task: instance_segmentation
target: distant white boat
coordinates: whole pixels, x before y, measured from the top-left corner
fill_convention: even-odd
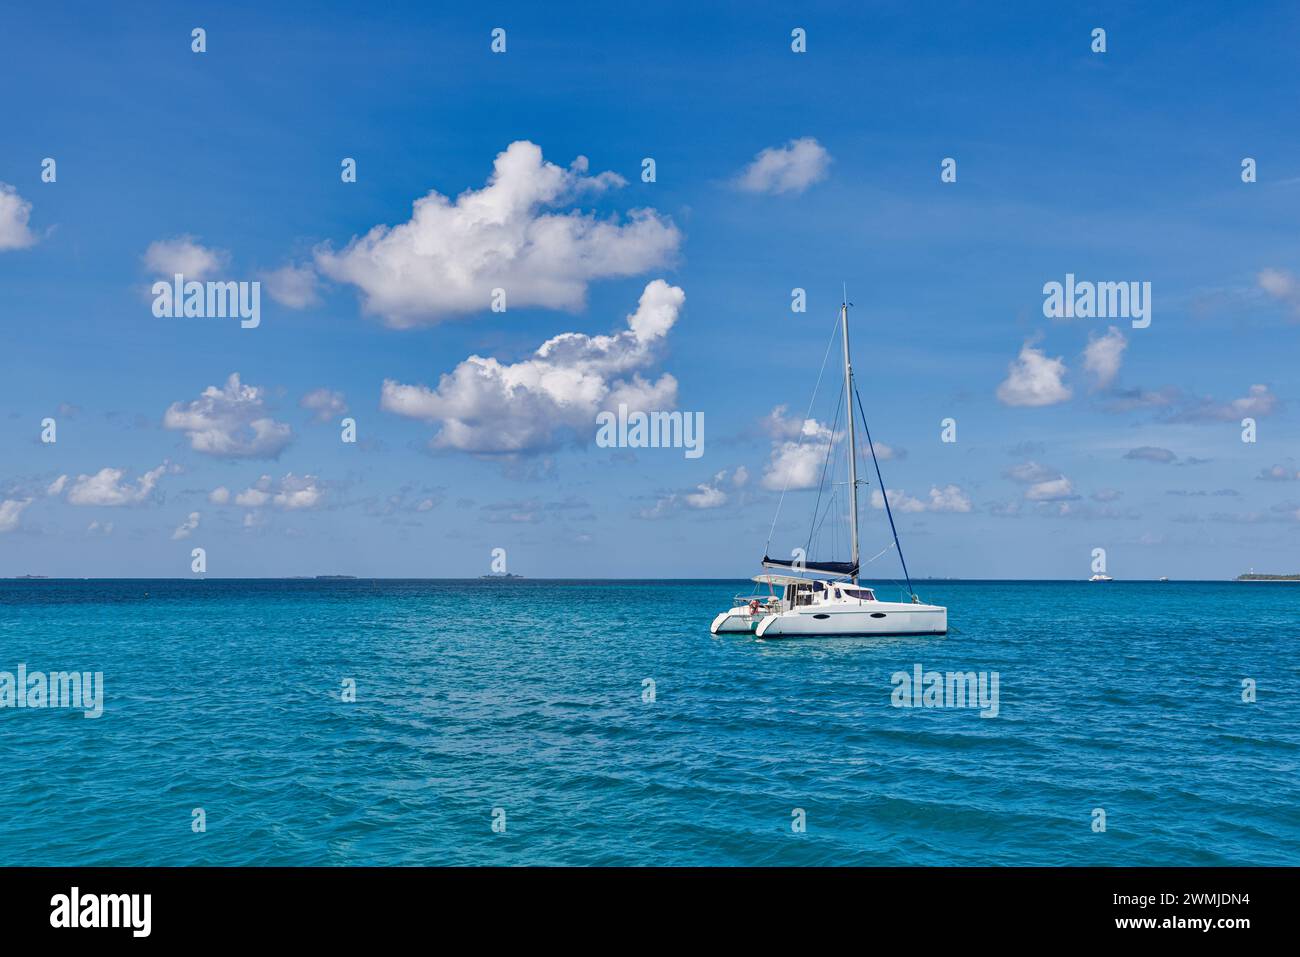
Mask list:
[[[1157,580],[1160,582],[1165,583],[1169,582],[1170,579],[1166,576],[1162,576]]]
[[[732,608],[717,615],[710,626],[711,633],[751,633],[757,637],[943,635],[947,633],[947,607],[924,604],[913,592],[871,437],[854,383],[849,344],[847,298],[841,308],[840,321],[844,366],[844,396],[848,409],[849,513],[851,560],[847,562],[782,561],[765,556],[761,564],[768,569],[819,576],[807,578],[789,574],[761,574],[754,581],[768,586],[767,594],[737,597]],[[871,588],[860,586],[856,423],[853,411],[856,398],[893,537],[893,548],[898,549],[911,602],[880,602]]]
[[[1100,574],[1095,574],[1088,580],[1091,582],[1112,582],[1114,579],[1110,576],[1098,573]]]

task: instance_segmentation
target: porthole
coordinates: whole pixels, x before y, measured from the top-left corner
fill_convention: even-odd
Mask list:
[[[827,619],[830,617],[828,614],[820,613],[813,616],[815,619],[822,620]]]
[[[877,612],[878,613],[871,613],[871,617],[875,618],[882,619],[886,617],[885,613],[881,613]]]

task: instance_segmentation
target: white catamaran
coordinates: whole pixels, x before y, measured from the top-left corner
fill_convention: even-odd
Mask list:
[[[798,560],[786,561],[763,557],[764,568],[803,573],[816,577],[802,577],[790,574],[760,574],[752,580],[769,587],[766,595],[736,597],[731,609],[717,615],[710,626],[711,633],[750,633],[758,637],[944,635],[947,631],[947,608],[922,603],[913,591],[871,437],[854,384],[849,345],[848,304],[846,296],[839,315],[844,361],[844,395],[848,410],[849,514],[851,561],[845,562]],[[856,428],[853,411],[855,397],[880,487],[880,492],[903,570],[910,602],[887,602],[876,599],[873,589],[859,585],[858,493]]]

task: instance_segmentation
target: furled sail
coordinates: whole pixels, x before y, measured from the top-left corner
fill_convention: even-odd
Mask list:
[[[858,574],[858,565],[852,562],[818,561],[806,560],[801,562],[772,559],[766,555],[762,561],[762,567],[774,569],[785,569],[817,574],[822,574],[837,577],[852,577]]]

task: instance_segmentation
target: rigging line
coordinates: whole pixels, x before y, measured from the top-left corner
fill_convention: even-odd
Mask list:
[[[835,407],[835,413],[827,443],[827,450],[818,487],[818,494],[815,506],[806,549],[810,551],[812,546],[813,527],[818,527],[817,518],[820,506],[820,501],[825,488],[825,481],[834,445],[834,432],[838,425],[838,419],[843,398],[843,383]],[[828,504],[828,513],[832,505]],[[832,488],[832,503],[834,498]]]
[[[839,329],[839,320],[837,316],[817,380],[804,420],[806,422],[811,414],[818,390],[825,370],[829,355]],[[770,545],[781,510],[784,498],[789,486],[791,469],[787,468],[784,484],[765,547],[765,556],[770,550]],[[803,434],[803,424],[801,421],[800,429],[796,445],[796,451],[801,445]]]
[[[880,491],[885,507],[893,535],[907,583],[908,593],[913,601],[919,600],[913,590],[910,577],[899,541],[888,498],[887,489],[882,477],[860,396],[855,386],[854,391],[867,439],[878,480]]]
[[[894,585],[901,591],[903,591],[905,595],[915,598],[915,595],[911,595],[910,588],[905,590],[903,583],[900,583],[896,580],[891,578],[890,581]]]
[[[899,582],[888,575],[883,575],[880,579],[873,578],[873,580],[880,581],[887,580],[906,596],[911,597],[910,589],[905,588],[904,584]],[[891,544],[871,559],[864,563],[860,563],[864,566],[870,564],[882,556],[883,554],[896,546]]]
[[[834,444],[834,435],[844,395],[844,387],[841,383],[841,390],[836,404],[834,417],[827,444],[828,446],[821,476],[819,480],[818,493],[812,521],[814,527],[817,523],[817,517],[826,477]],[[805,550],[806,554],[811,551],[813,531],[811,526]]]
[[[871,558],[860,564],[864,565],[868,565],[878,559],[895,546],[892,542]]]
[[[820,535],[822,527],[825,523],[826,519],[831,515],[831,511],[838,493],[832,490],[831,500],[828,504],[828,509],[823,515],[821,523],[817,525],[815,530],[810,538],[810,543],[807,551],[811,553],[811,543],[813,536],[817,536],[817,540],[820,541]],[[835,553],[835,546],[834,531],[837,524],[832,524],[832,541],[830,553],[833,557]]]

